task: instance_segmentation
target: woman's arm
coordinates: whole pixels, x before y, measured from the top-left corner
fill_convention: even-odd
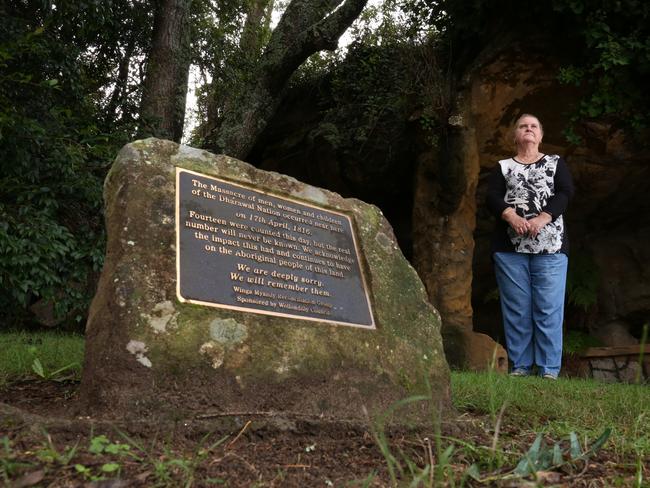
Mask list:
[[[490,175],[488,181],[488,189],[486,197],[487,206],[497,219],[501,219],[507,222],[518,235],[522,236],[528,232],[528,225],[527,220],[517,214],[513,206],[507,204],[504,199],[506,192],[506,186],[505,179],[501,171],[501,165],[497,165]]]
[[[569,201],[572,197],[574,193],[574,189],[570,172],[566,163],[563,158],[559,158],[554,177],[554,195],[549,198],[539,215],[529,220],[529,233],[530,237],[536,237],[544,226],[553,221],[563,214],[567,207]]]
[[[501,167],[498,163],[488,177],[488,188],[486,198],[486,202],[489,210],[493,213],[496,218],[500,219],[504,210],[510,207],[504,200],[506,192],[506,184],[505,179],[501,171]]]
[[[551,216],[553,221],[566,211],[568,204],[574,193],[574,188],[571,175],[567,164],[563,158],[559,158],[554,177],[554,195],[549,198],[546,204],[542,209],[542,212],[545,212]]]

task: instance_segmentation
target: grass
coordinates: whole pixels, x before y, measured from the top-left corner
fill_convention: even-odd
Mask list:
[[[615,486],[646,486],[648,474],[646,464],[650,456],[650,388],[646,385],[606,384],[591,380],[572,379],[546,380],[535,377],[511,377],[490,371],[485,373],[451,372],[452,403],[461,416],[451,422],[460,423],[464,417],[480,424],[479,435],[443,436],[438,425],[431,425],[435,434],[413,440],[402,440],[401,444],[388,436],[380,419],[373,429],[374,440],[386,463],[390,484],[394,486],[464,486],[471,478],[480,479],[482,483],[511,479],[514,467],[541,457],[545,453],[557,455],[562,468],[553,457],[553,471],[570,471],[574,478],[583,466],[567,453],[577,447],[585,453],[603,433],[611,433],[605,445],[607,462],[626,473],[620,480],[609,478]],[[203,444],[191,455],[145,448],[133,439],[126,439],[128,448],[103,436],[90,438],[90,448],[81,444],[62,449],[51,460],[45,455],[57,452],[50,439],[30,457],[17,450],[8,437],[0,437],[0,480],[7,481],[31,467],[45,466],[46,473],[53,470],[55,464],[67,466],[69,476],[91,480],[110,478],[125,468],[145,470],[162,486],[174,486],[180,479],[189,487],[208,461],[206,455],[217,451],[223,437],[207,450]],[[0,384],[32,377],[54,380],[80,377],[84,343],[83,336],[51,332],[0,332]],[[372,486],[378,475],[374,470],[361,485]],[[394,408],[416,401],[429,401],[425,398],[415,397],[401,401]],[[222,445],[223,459],[230,455]],[[224,479],[216,478],[212,481],[220,485]],[[531,475],[534,482],[537,474],[533,471]]]
[[[435,451],[420,438],[420,448],[407,450],[391,446],[380,421],[375,426],[373,435],[388,468],[392,486],[461,486],[497,483],[525,484],[526,479],[535,486],[558,483],[565,485],[579,479],[586,484],[584,476],[603,447],[608,451],[601,457],[602,474],[596,475],[598,487],[607,479],[606,485],[647,487],[648,471],[647,461],[650,457],[650,388],[641,385],[605,384],[591,380],[573,379],[546,380],[538,377],[512,377],[489,371],[484,373],[452,372],[451,385],[453,404],[462,415],[450,423],[462,423],[463,414],[472,413],[471,420],[480,424],[479,434],[475,429],[459,436],[445,436],[434,426]],[[422,397],[413,397],[394,404],[394,408],[413,401],[422,401]]]
[[[45,377],[49,379],[56,379],[72,377],[74,380],[80,378],[81,366],[83,362],[84,346],[84,337],[77,334],[61,333],[56,331],[36,332],[17,331],[0,333],[0,386],[7,382],[34,376]],[[34,369],[35,359],[41,366],[42,374],[37,373]]]
[[[621,454],[642,451],[646,456],[650,456],[650,387],[641,385],[607,384],[592,380],[559,378],[556,382],[535,377],[520,377],[516,378],[490,373],[453,372],[452,377],[452,390],[454,406],[461,412],[469,411],[494,415],[506,403],[505,416],[508,423],[521,426],[531,431],[547,433],[553,437],[564,437],[573,431],[594,440],[608,427],[613,428],[609,446]]]

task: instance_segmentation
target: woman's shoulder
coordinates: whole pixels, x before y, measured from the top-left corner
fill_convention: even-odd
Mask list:
[[[513,157],[509,157],[511,158],[503,159],[498,161],[496,166],[505,167],[515,164],[516,164],[516,162]]]
[[[545,154],[544,159],[547,161],[555,163],[563,164],[567,164],[567,163],[566,159],[562,156],[558,154]]]

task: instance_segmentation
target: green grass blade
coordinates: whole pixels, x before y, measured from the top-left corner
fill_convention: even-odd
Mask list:
[[[582,453],[581,452],[581,448],[579,443],[578,438],[575,432],[570,432],[570,456],[573,461],[580,458]]]
[[[409,484],[409,488],[417,488],[423,484],[424,484],[424,481],[428,478],[431,467],[432,466],[428,465],[423,469],[421,470],[419,474],[413,476],[411,483]]]
[[[555,466],[559,466],[563,464],[563,457],[561,448],[559,443],[555,443],[553,449],[553,457],[552,464]]]
[[[409,404],[421,401],[426,401],[432,399],[428,396],[424,395],[415,395],[398,401],[392,404],[382,415],[377,418],[378,425],[384,425],[386,420],[398,409]]]
[[[605,443],[609,438],[613,429],[609,426],[596,440],[584,454],[584,456],[589,456],[587,455],[595,454]]]
[[[539,433],[526,454],[520,461],[514,471],[515,474],[525,476],[536,472],[536,466],[539,459],[540,450],[542,446],[543,434]]]
[[[464,478],[469,477],[480,483],[481,479],[480,471],[476,463],[474,463],[465,471]]]
[[[35,358],[32,363],[32,369],[39,377],[44,378],[45,378],[45,374],[44,369],[41,362],[39,358]]]
[[[440,457],[439,464],[446,465],[451,457],[452,457],[455,447],[452,443],[452,445],[448,446],[445,450],[441,455]]]
[[[514,471],[514,474],[521,476],[526,476],[535,471],[528,457],[523,457],[519,462]]]
[[[52,378],[56,377],[62,373],[73,368],[78,368],[81,366],[77,363],[71,363],[62,367],[51,372],[48,376]]]

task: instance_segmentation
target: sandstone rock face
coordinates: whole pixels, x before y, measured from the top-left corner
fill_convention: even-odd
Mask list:
[[[414,249],[413,262],[427,289],[431,301],[440,312],[443,322],[442,331],[447,359],[452,367],[480,371],[492,367],[501,372],[507,372],[507,355],[504,348],[486,334],[473,333],[472,283],[473,279],[474,241],[473,233],[476,227],[477,202],[475,196],[480,174],[478,136],[478,131],[472,120],[471,98],[460,96],[456,102],[458,113],[449,119],[447,150],[423,153],[420,157],[416,177],[413,215],[414,227]]]
[[[391,228],[376,207],[307,185],[280,174],[264,172],[238,160],[150,138],[123,147],[105,182],[106,218],[108,238],[105,264],[89,316],[86,335],[86,355],[81,389],[82,401],[90,412],[119,415],[132,414],[174,417],[195,413],[275,412],[364,419],[364,406],[372,413],[382,411],[394,402],[414,394],[431,394],[435,400],[409,410],[414,419],[426,419],[431,407],[449,406],[449,376],[441,342],[439,313],[428,303],[423,285],[396,245]],[[373,330],[182,303],[176,297],[175,171],[177,166],[350,215],[357,230],[358,243],[377,328]]]
[[[592,335],[601,342],[603,346],[610,347],[626,346],[638,344],[639,342],[628,330],[628,324],[620,321],[614,321],[598,327]]]

